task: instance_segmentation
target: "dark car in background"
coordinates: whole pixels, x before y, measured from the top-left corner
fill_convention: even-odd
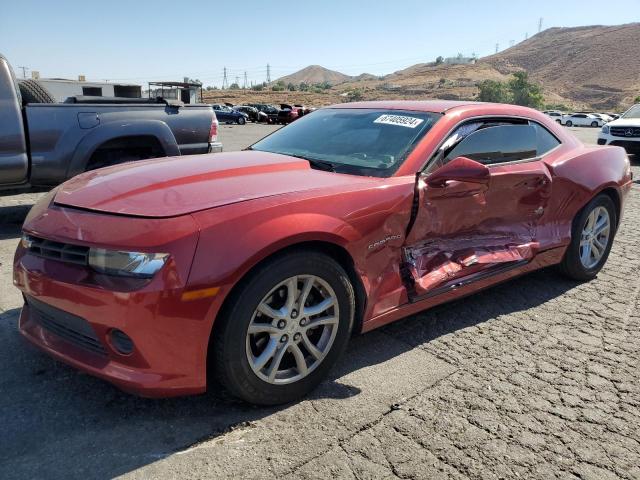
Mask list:
[[[235,110],[229,106],[220,104],[213,104],[212,106],[217,118],[219,122],[228,123],[236,123],[240,125],[244,125],[248,119],[248,115],[242,112]]]
[[[247,104],[252,107],[253,107],[267,115],[267,123],[278,123],[278,117],[280,110],[273,105],[265,104]]]
[[[233,107],[234,110],[238,111],[247,115],[249,121],[256,122],[268,122],[268,115],[265,113],[260,111],[256,108],[252,106],[244,105],[238,105]]]

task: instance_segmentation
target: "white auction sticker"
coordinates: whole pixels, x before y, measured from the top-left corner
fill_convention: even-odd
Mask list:
[[[379,123],[393,125],[401,126],[410,128],[414,128],[421,124],[424,120],[423,119],[407,116],[384,114],[377,118],[373,123]]]

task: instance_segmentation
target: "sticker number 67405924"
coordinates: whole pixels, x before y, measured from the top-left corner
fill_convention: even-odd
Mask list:
[[[401,126],[411,128],[415,128],[425,120],[419,118],[407,116],[387,114],[383,114],[374,121],[374,123],[378,123],[385,124]]]

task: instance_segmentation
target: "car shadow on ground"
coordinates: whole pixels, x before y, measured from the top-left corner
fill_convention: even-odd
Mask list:
[[[21,226],[17,224],[13,223],[14,224],[10,224],[2,225],[0,227],[0,240],[10,240],[15,238],[19,238],[21,235]]]
[[[15,328],[19,309],[0,314],[0,341],[4,347],[0,351],[0,409],[2,413],[0,435],[0,478],[112,478],[154,462],[206,439],[212,439],[230,430],[233,426],[260,419],[287,407],[253,407],[231,397],[215,384],[209,393],[192,397],[165,399],[144,399],[123,393],[107,383],[84,374],[53,360],[28,345]],[[415,348],[424,348],[440,337],[490,321],[500,321],[500,316],[526,310],[561,295],[578,285],[557,275],[553,269],[546,269],[498,286],[470,297],[426,311],[382,328],[378,332],[354,337],[345,356],[333,370],[331,376],[306,400],[339,399],[360,395],[361,391],[343,380],[349,373],[384,362]],[[380,344],[381,335],[390,341]]]
[[[33,204],[29,203],[30,204],[10,205],[4,206],[0,206],[0,225],[4,226],[9,225],[9,226],[16,225],[21,226],[25,219]]]

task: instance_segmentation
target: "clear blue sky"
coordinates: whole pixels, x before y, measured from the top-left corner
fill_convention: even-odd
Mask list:
[[[267,62],[271,65],[272,80],[310,64],[318,64],[350,74],[369,73],[386,74],[416,63],[434,60],[438,55],[453,56],[459,52],[484,56],[494,52],[496,43],[504,50],[513,39],[516,43],[537,32],[539,17],[543,18],[543,28],[600,24],[611,25],[640,21],[640,0],[617,0],[613,2],[585,0],[489,0],[485,1],[377,0],[325,0],[310,2],[301,0],[155,1],[54,1],[6,0],[0,10],[0,48],[21,76],[20,65],[39,71],[43,77],[75,77],[80,73],[93,80],[106,79],[143,83],[149,80],[181,80],[185,76],[202,80],[205,85],[221,85],[223,67],[228,67],[230,83],[247,72],[249,81],[261,82],[265,79]]]

